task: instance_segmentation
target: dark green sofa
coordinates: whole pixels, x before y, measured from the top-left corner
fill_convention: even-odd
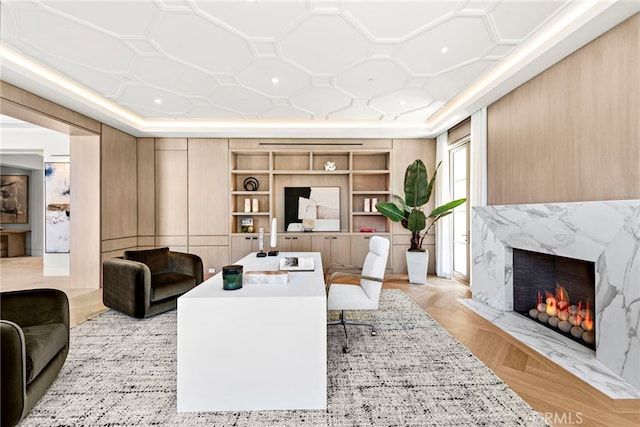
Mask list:
[[[4,292],[0,293],[1,353],[1,427],[16,425],[31,409],[52,383],[65,362],[69,348],[69,302],[65,292],[53,289],[34,289],[30,290]]]
[[[177,298],[193,288],[203,281],[203,266],[201,258],[192,254],[171,251],[165,247],[147,250],[125,251],[124,256],[103,261],[103,302],[105,306],[137,318],[146,318],[176,308],[177,304]]]

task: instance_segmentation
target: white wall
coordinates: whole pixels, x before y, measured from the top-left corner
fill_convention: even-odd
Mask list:
[[[31,230],[31,239],[28,244],[32,256],[43,256],[44,276],[69,275],[70,254],[44,254],[44,181],[43,172],[44,162],[68,162],[70,158],[69,136],[48,129],[31,127],[24,128],[0,127],[0,164],[3,172],[12,170],[11,167],[17,167],[26,170],[30,170],[29,225],[15,226],[5,228],[24,228],[28,226]]]

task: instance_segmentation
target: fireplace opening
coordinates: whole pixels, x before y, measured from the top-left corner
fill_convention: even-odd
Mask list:
[[[513,248],[513,273],[514,311],[519,313],[593,350],[596,348],[595,344],[595,264],[592,262],[522,250]]]

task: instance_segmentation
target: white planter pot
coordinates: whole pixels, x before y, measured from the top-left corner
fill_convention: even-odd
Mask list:
[[[420,252],[415,252],[406,250],[406,257],[407,267],[409,278],[409,282],[415,284],[426,284],[428,263],[429,255],[428,251]]]

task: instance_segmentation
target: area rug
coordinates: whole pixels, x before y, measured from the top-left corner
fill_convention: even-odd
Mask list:
[[[344,338],[341,327],[330,327],[328,331],[328,410],[262,411],[192,413],[176,413],[176,312],[172,311],[148,319],[138,320],[110,310],[71,329],[71,346],[66,363],[55,382],[23,421],[21,426],[119,426],[138,425],[187,426],[527,426],[546,425],[545,420],[518,396],[488,368],[400,290],[383,290],[378,311],[347,313],[353,320],[376,322],[378,334],[372,338],[367,328],[353,327],[349,328],[351,352],[344,355],[341,350]]]

